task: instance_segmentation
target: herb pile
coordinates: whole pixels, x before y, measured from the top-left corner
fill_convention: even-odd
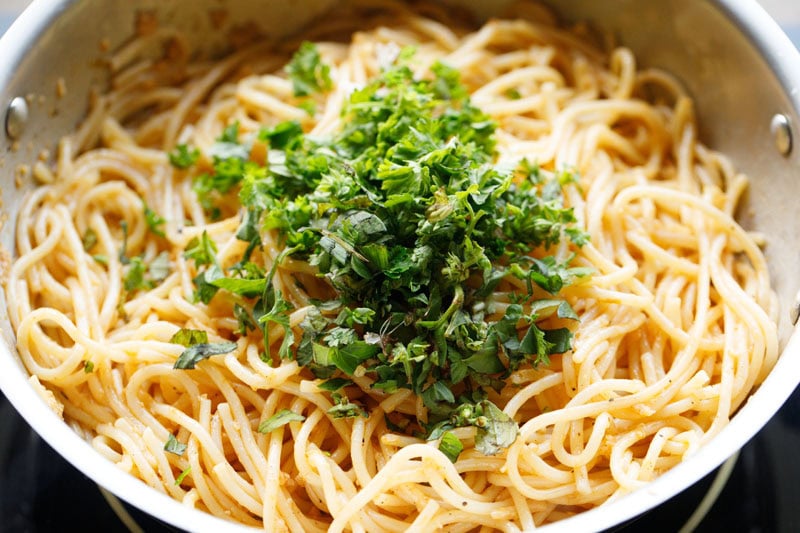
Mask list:
[[[212,150],[213,171],[195,178],[195,189],[204,207],[213,215],[229,195],[238,194],[244,213],[237,237],[249,244],[241,260],[227,270],[217,263],[215,243],[205,234],[191,243],[185,253],[198,268],[195,299],[207,303],[216,297],[232,298],[242,336],[259,330],[269,346],[268,327],[275,323],[284,329],[278,357],[295,360],[317,376],[334,401],[333,417],[364,416],[371,406],[348,400],[347,392],[354,376],[369,378],[372,388],[389,393],[408,388],[421,398],[428,411],[428,421],[386,417],[390,428],[442,439],[440,447],[453,461],[463,447],[449,430],[461,426],[477,426],[476,448],[491,455],[514,442],[518,425],[487,399],[489,389],[501,390],[505,378],[522,365],[547,365],[551,355],[569,351],[572,334],[567,326],[578,318],[568,303],[556,296],[564,285],[589,272],[545,253],[565,238],[580,247],[588,236],[574,226],[573,211],[563,206],[562,186],[575,178],[571,172],[546,172],[524,160],[503,167],[494,163],[495,124],[471,103],[457,71],[439,62],[432,66],[429,79],[416,79],[408,65],[414,50],[404,50],[396,62],[366,87],[353,92],[343,109],[341,130],[328,139],[308,137],[298,122],[286,122],[259,131],[258,140],[269,145],[267,161],[263,166],[249,159],[251,138],[240,138],[237,123],[228,127]],[[312,264],[333,290],[334,298],[314,302],[297,332],[289,327],[289,314],[295,309],[271,283],[279,263],[287,256]],[[287,69],[298,97],[331,88],[330,68],[322,64],[314,46],[305,43]],[[277,261],[266,269],[253,259],[262,246],[262,235],[272,230],[278,233],[283,250]],[[522,280],[526,290],[512,294],[510,303],[494,295],[499,284],[508,276]],[[193,148],[180,145],[171,157],[178,168],[191,168],[200,154]],[[181,359],[186,365],[221,351],[198,339],[201,348]],[[280,419],[261,425],[270,428],[297,419],[283,412]],[[189,333],[177,341],[191,346]]]

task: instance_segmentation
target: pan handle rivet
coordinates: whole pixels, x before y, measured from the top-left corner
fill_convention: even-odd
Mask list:
[[[781,154],[785,156],[789,155],[792,149],[792,132],[790,123],[788,118],[785,114],[778,113],[773,116],[771,121],[770,128],[776,147]]]
[[[6,133],[10,139],[15,140],[19,138],[24,131],[29,115],[28,106],[26,100],[21,97],[15,97],[9,104],[6,112],[5,125]]]

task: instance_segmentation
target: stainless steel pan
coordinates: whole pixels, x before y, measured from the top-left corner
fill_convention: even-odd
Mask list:
[[[746,443],[775,413],[800,380],[800,327],[795,325],[800,304],[800,231],[797,212],[800,201],[800,54],[754,0],[605,0],[550,0],[566,20],[588,20],[632,48],[644,64],[664,68],[679,76],[696,99],[703,141],[731,156],[735,164],[753,179],[741,216],[745,226],[762,232],[769,238],[766,252],[780,304],[780,339],[783,352],[774,370],[719,436],[688,460],[644,488],[623,499],[544,528],[549,531],[599,530],[615,526],[657,505],[700,479]],[[0,41],[0,160],[0,187],[2,191],[2,224],[0,243],[9,252],[14,249],[14,221],[22,194],[30,184],[15,185],[16,165],[32,163],[42,148],[53,149],[58,138],[74,128],[86,111],[89,89],[105,85],[105,72],[96,60],[103,55],[98,43],[105,38],[112,49],[132,33],[136,10],[154,9],[160,21],[186,31],[193,46],[207,51],[221,49],[230,26],[253,20],[269,35],[278,36],[299,29],[303,23],[335,4],[332,0],[279,1],[229,1],[224,6],[230,11],[225,28],[212,29],[206,9],[220,6],[219,0],[187,0],[126,2],[95,0],[36,0]],[[185,507],[119,470],[96,453],[46,407],[28,383],[27,376],[17,356],[0,291],[0,389],[35,430],[64,457],[100,485],[161,520],[192,531],[235,529],[234,525]],[[499,10],[506,1],[457,1],[483,18]],[[56,87],[62,81],[67,92],[59,98]]]

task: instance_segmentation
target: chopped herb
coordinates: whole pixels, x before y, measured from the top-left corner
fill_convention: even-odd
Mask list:
[[[147,268],[142,258],[138,256],[129,259],[127,271],[123,279],[123,283],[124,289],[128,292],[144,289],[144,290],[152,288],[152,283],[144,277],[147,269]]]
[[[123,234],[123,240],[118,256],[120,263],[124,265],[128,264],[130,260],[127,254],[128,228],[127,221],[123,220],[119,223]]]
[[[451,462],[455,463],[458,457],[463,450],[464,447],[462,442],[452,432],[445,432],[442,436],[438,448],[443,453],[446,455]]]
[[[280,358],[293,358],[324,382],[319,388],[330,392],[334,405],[328,412],[333,417],[366,416],[370,404],[353,403],[340,392],[354,375],[369,377],[373,388],[388,393],[407,388],[423,400],[428,420],[405,420],[434,440],[455,427],[476,426],[476,448],[487,455],[496,453],[517,438],[517,424],[487,399],[489,388],[501,392],[509,375],[522,366],[548,365],[551,357],[571,350],[576,311],[559,295],[564,287],[592,273],[574,263],[570,253],[588,241],[562,191],[579,178],[573,169],[549,170],[526,160],[497,163],[493,121],[472,103],[456,69],[437,62],[419,79],[408,65],[414,49],[406,49],[374,81],[351,93],[342,110],[342,128],[325,138],[307,136],[298,122],[285,122],[260,130],[258,139],[270,145],[265,166],[248,161],[236,127],[229,127],[218,142],[232,145],[214,152],[214,172],[199,177],[194,185],[206,210],[225,208],[237,193],[244,213],[236,236],[248,244],[240,261],[224,272],[217,263],[214,243],[206,236],[193,240],[186,252],[201,270],[195,279],[195,299],[208,303],[219,290],[231,300],[242,336],[258,328],[270,348],[269,330],[277,325],[283,329]],[[298,328],[290,328],[291,304],[272,283],[277,266],[289,255],[312,266],[334,294],[308,309]],[[286,69],[299,97],[328,89],[331,75],[313,44],[304,43]],[[266,232],[275,233],[283,250],[267,272],[250,260]],[[511,293],[504,315],[498,318],[492,293],[509,290],[510,280],[524,288]]]
[[[283,409],[269,418],[261,422],[258,427],[258,432],[265,434],[268,433],[293,421],[304,421],[306,417],[287,409]]]
[[[173,151],[169,153],[169,162],[175,167],[179,169],[186,169],[194,165],[198,160],[200,156],[200,151],[196,148],[191,148],[185,144],[178,144]]]
[[[343,378],[333,378],[317,385],[320,390],[330,391],[331,392],[336,391],[346,386],[354,384],[351,380]]]
[[[213,283],[224,276],[221,269],[216,265],[212,266],[201,272],[193,279],[196,289],[194,295],[194,301],[206,304],[210,303],[211,299],[215,296],[219,289]]]
[[[295,96],[306,96],[316,92],[329,90],[332,86],[332,81],[330,77],[330,67],[322,62],[320,55],[315,44],[306,41],[302,43],[300,47],[286,68],[287,74],[292,82]]]
[[[98,238],[96,233],[92,228],[88,228],[85,233],[82,239],[83,249],[88,252],[97,244]]]
[[[185,478],[191,471],[191,466],[189,466],[179,474],[179,475],[175,480],[175,485],[177,486],[181,484]]]
[[[123,279],[123,286],[126,292],[131,292],[150,289],[156,286],[157,282],[163,281],[169,274],[170,268],[169,257],[168,252],[162,251],[147,265],[141,256],[127,258],[127,269]]]
[[[144,203],[143,206],[146,222],[151,232],[157,236],[164,237],[165,235],[163,231],[160,227],[166,223],[165,219],[148,207],[146,203]]]
[[[344,396],[336,392],[331,394],[334,401],[334,406],[327,411],[333,418],[351,418],[360,416],[365,418],[369,417],[362,407],[349,401],[346,396]]]
[[[212,356],[217,355],[226,354],[232,352],[237,348],[237,344],[233,342],[223,342],[219,343],[207,343],[195,344],[186,349],[179,357],[174,364],[174,369],[194,369],[197,363]]]
[[[234,317],[236,318],[239,325],[238,332],[241,335],[247,335],[249,331],[254,330],[256,325],[249,311],[243,306],[239,304],[234,304]]]
[[[180,456],[184,453],[187,448],[186,444],[179,442],[173,434],[170,434],[165,444],[163,449],[168,452]]]
[[[96,262],[100,264],[105,266],[108,265],[108,258],[106,255],[100,254],[94,254],[96,255],[92,255],[92,259]]]
[[[88,374],[88,373],[92,373],[94,369],[94,365],[92,361],[88,360],[84,361],[84,372]]]
[[[190,240],[184,253],[185,258],[194,260],[197,266],[203,266],[216,263],[216,256],[217,248],[215,243],[208,235],[207,231],[204,231],[200,237],[195,237]]]
[[[440,422],[432,427],[428,437],[429,441],[444,437],[450,429],[466,426],[475,426],[477,430],[475,442],[476,449],[485,455],[495,455],[512,444],[519,433],[518,424],[491,402],[487,400],[483,400],[474,404],[465,403],[453,410],[449,418]]]
[[[184,328],[175,333],[169,341],[171,343],[180,344],[186,347],[190,347],[197,344],[203,344],[208,343],[208,332],[201,330],[186,329]]]
[[[299,122],[295,121],[285,121],[271,128],[265,128],[260,131],[258,135],[259,139],[265,142],[268,142],[271,148],[279,149],[283,150],[293,142],[299,140],[303,134],[303,130]]]

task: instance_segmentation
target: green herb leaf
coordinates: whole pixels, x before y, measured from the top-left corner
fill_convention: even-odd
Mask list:
[[[367,418],[368,416],[361,406],[351,402],[344,396],[334,392],[332,395],[335,405],[326,412],[334,418],[351,418],[360,416]]]
[[[204,230],[201,236],[192,238],[189,242],[184,253],[184,257],[194,260],[197,266],[202,266],[216,263],[216,256],[217,248],[215,242],[209,237],[208,232]]]
[[[318,389],[332,392],[336,391],[346,386],[352,385],[353,383],[351,380],[342,378],[333,378],[317,385]]]
[[[186,477],[191,471],[191,466],[189,466],[179,474],[179,476],[175,479],[175,483],[173,483],[177,486],[181,484]]]
[[[293,85],[295,96],[306,96],[316,92],[329,90],[332,86],[332,81],[330,77],[330,67],[322,62],[316,45],[307,41],[302,43],[290,62],[287,66],[286,70]]]
[[[94,369],[94,365],[92,361],[88,360],[84,360],[84,372],[87,374],[92,373]]]
[[[458,457],[463,450],[464,447],[462,442],[451,432],[448,431],[443,433],[438,448],[443,453],[446,455],[451,462],[455,463]]]
[[[92,229],[88,228],[84,234],[82,241],[83,247],[86,252],[88,252],[97,244],[98,240],[96,232]]]
[[[271,128],[264,128],[259,131],[258,137],[261,141],[268,142],[271,148],[283,150],[301,140],[303,133],[303,129],[299,122],[295,121],[284,121]]]
[[[226,354],[232,352],[237,348],[237,344],[233,342],[223,342],[219,343],[204,343],[192,345],[183,352],[176,361],[174,365],[174,369],[194,369],[196,364],[201,361],[215,355]]]
[[[169,342],[171,343],[180,344],[186,347],[190,347],[197,344],[203,344],[208,343],[208,334],[206,331],[189,329],[182,328],[172,336]]]
[[[478,417],[473,424],[477,426],[477,431],[475,443],[476,449],[485,455],[495,455],[512,444],[517,438],[519,431],[517,423],[491,402],[485,401],[480,404],[483,409],[483,415]]]
[[[165,219],[148,207],[146,203],[143,203],[144,214],[146,222],[150,231],[157,236],[164,237],[165,235],[163,231],[160,227],[166,223]]]
[[[235,294],[238,294],[247,297],[254,297],[263,293],[266,288],[266,278],[254,279],[231,278],[223,277],[211,281],[211,284],[216,287],[221,288]]]
[[[187,445],[179,442],[173,434],[170,434],[165,444],[163,449],[168,452],[180,456],[184,453],[187,448]]]
[[[191,148],[185,144],[178,144],[173,151],[169,153],[169,162],[175,167],[179,169],[186,169],[194,165],[200,157],[200,151],[196,148]]]
[[[264,434],[268,433],[293,421],[304,421],[306,417],[287,409],[283,409],[260,423],[258,427],[258,432]]]
[[[138,257],[129,258],[127,271],[123,279],[123,284],[125,291],[130,292],[142,289],[144,290],[152,288],[152,283],[145,278],[147,267],[141,257],[137,256]]]

